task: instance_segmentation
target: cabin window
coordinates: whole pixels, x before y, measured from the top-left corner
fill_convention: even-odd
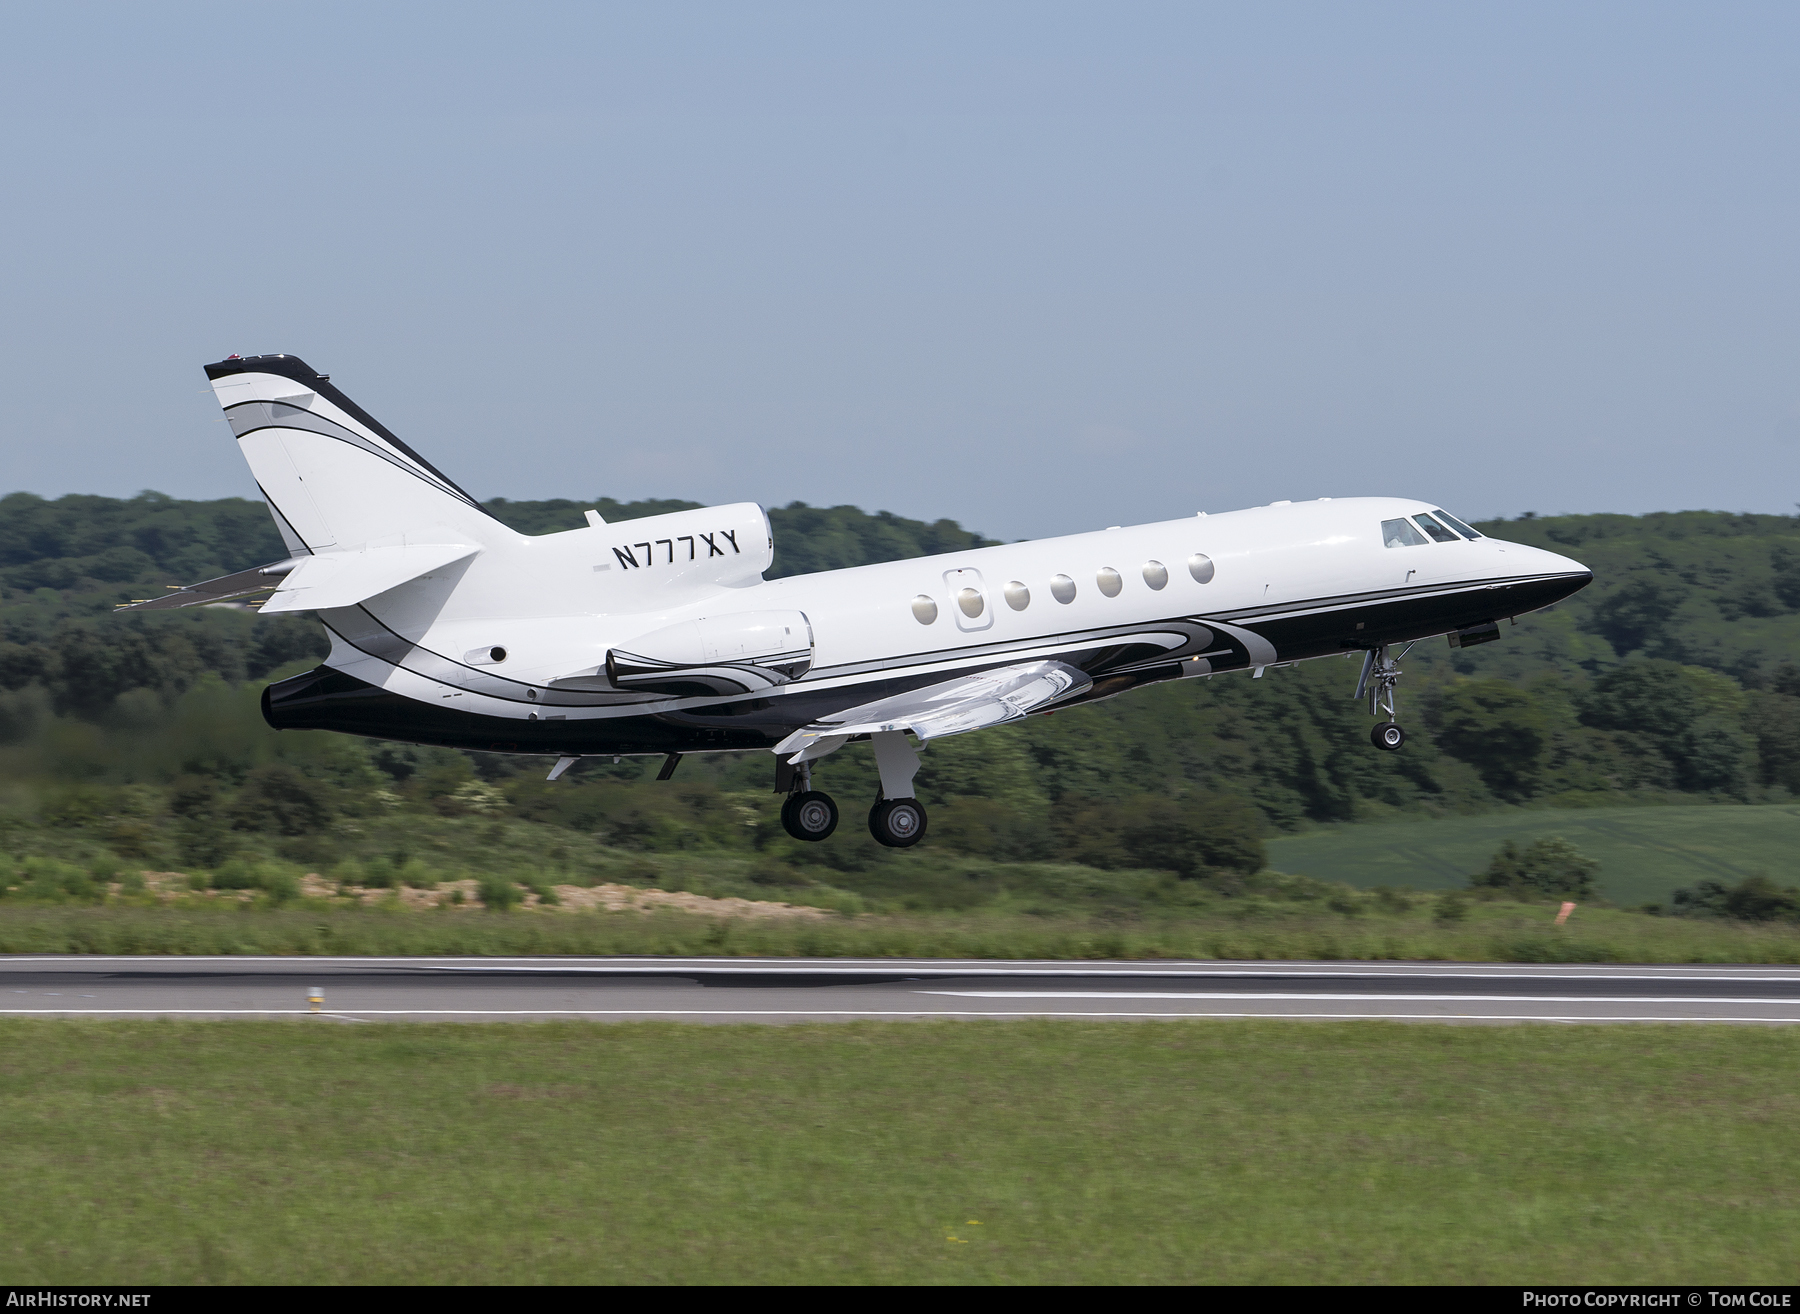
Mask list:
[[[1016,611],[1024,611],[1030,604],[1030,592],[1027,586],[1021,582],[1016,580],[1008,583],[1004,589],[1004,597],[1010,608]]]
[[[1459,542],[1458,536],[1453,532],[1442,525],[1430,515],[1420,514],[1413,518],[1435,542]]]
[[[1211,557],[1201,553],[1195,553],[1190,556],[1187,563],[1189,573],[1197,583],[1205,584],[1211,582],[1215,574],[1215,567]]]
[[[1143,577],[1147,585],[1153,590],[1160,590],[1166,586],[1168,581],[1168,570],[1161,562],[1152,560],[1145,563],[1142,570]]]
[[[1051,582],[1051,593],[1055,600],[1062,604],[1070,604],[1076,596],[1076,585],[1072,578],[1063,574],[1054,576]]]
[[[1098,588],[1103,595],[1109,597],[1116,597],[1122,589],[1122,576],[1114,568],[1106,567],[1099,570],[1096,576],[1096,583]]]
[[[1438,519],[1460,533],[1463,537],[1472,541],[1483,537],[1478,531],[1441,509],[1437,509],[1434,513]]]
[[[980,616],[984,609],[985,601],[981,592],[973,588],[964,588],[957,593],[957,603],[959,608],[965,616],[972,619]]]
[[[1402,518],[1381,521],[1383,541],[1385,547],[1410,546],[1426,545],[1429,541],[1407,520]]]
[[[927,595],[919,595],[911,602],[911,610],[918,622],[928,626],[936,621],[938,613],[938,607],[934,599]]]

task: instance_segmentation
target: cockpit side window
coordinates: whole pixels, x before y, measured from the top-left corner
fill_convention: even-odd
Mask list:
[[[1419,514],[1413,518],[1426,532],[1435,541],[1441,543],[1459,541],[1457,535],[1442,525],[1429,514]]]
[[[1437,509],[1435,513],[1436,517],[1466,538],[1472,541],[1483,537],[1478,531],[1441,509]]]
[[[1428,541],[1408,520],[1403,518],[1381,521],[1384,546],[1389,547],[1426,545]]]

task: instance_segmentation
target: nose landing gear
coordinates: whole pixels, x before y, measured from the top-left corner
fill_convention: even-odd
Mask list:
[[[1378,716],[1385,711],[1388,722],[1374,726],[1370,736],[1372,744],[1383,751],[1396,751],[1402,747],[1406,739],[1405,731],[1396,723],[1395,694],[1397,684],[1402,672],[1398,662],[1414,644],[1409,643],[1397,653],[1391,653],[1387,644],[1367,650],[1354,697],[1361,700],[1366,698],[1370,715]]]

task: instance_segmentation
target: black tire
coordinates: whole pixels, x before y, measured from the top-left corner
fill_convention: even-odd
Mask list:
[[[1384,751],[1396,751],[1404,745],[1406,738],[1404,730],[1398,725],[1390,722],[1378,724],[1372,729],[1370,740],[1375,747]]]
[[[808,791],[788,796],[781,809],[781,821],[788,834],[801,841],[812,842],[822,841],[830,836],[838,825],[839,809],[829,795],[819,791]]]
[[[873,837],[884,846],[895,848],[909,847],[919,842],[926,833],[927,819],[924,807],[914,798],[877,801],[869,815],[869,828]]]

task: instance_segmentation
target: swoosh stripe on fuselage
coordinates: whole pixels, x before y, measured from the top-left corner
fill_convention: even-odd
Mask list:
[[[1592,576],[1572,572],[1430,583],[1219,612],[948,649],[821,669],[782,689],[743,699],[662,699],[626,692],[553,690],[493,675],[411,643],[361,607],[334,612],[327,624],[339,641],[398,671],[457,692],[533,708],[539,715],[575,718],[521,722],[518,718],[442,708],[399,694],[386,695],[432,712],[425,735],[392,732],[405,717],[380,716],[386,728],[374,731],[361,713],[340,722],[325,708],[292,724],[464,747],[527,752],[665,752],[767,748],[794,728],[879,694],[901,693],[944,678],[1035,657],[1075,657],[1095,662],[1096,688],[1077,702],[1115,695],[1126,687],[1180,677],[1182,662],[1216,640],[1195,630],[1243,628],[1271,643],[1281,664],[1435,634],[1543,608],[1577,590]],[[1231,642],[1231,661],[1208,661],[1207,673],[1242,669],[1254,662],[1241,641]],[[1137,653],[1121,661],[1130,648],[1152,645],[1158,636],[1177,641],[1159,653]],[[1440,601],[1422,613],[1406,604]],[[354,700],[360,708],[373,708],[360,690]],[[656,722],[633,731],[619,722]],[[372,694],[378,687],[348,676]],[[715,719],[730,718],[736,724],[720,728]]]

